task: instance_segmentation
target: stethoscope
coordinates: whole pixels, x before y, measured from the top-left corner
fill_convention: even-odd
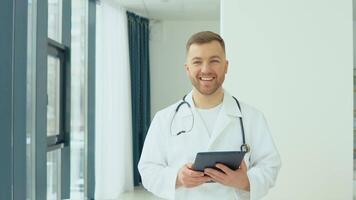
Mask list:
[[[186,105],[189,109],[193,117],[191,127],[187,130],[182,130],[173,135],[178,136],[184,133],[188,133],[193,129],[194,123],[194,117],[191,106],[185,99],[187,95],[185,95],[182,99],[182,101],[176,108],[173,116],[171,121],[170,128],[170,132],[172,135],[172,126],[174,119],[180,108],[184,105]],[[241,130],[242,135],[243,143],[240,147],[241,151],[247,153],[250,151],[250,147],[249,146],[246,142],[245,137],[244,127],[242,117],[239,117]],[[233,98],[235,101],[241,113],[241,108],[238,100],[233,96]]]

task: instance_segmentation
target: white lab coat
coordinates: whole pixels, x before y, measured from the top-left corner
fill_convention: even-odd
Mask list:
[[[162,198],[168,199],[199,200],[210,200],[222,199],[226,200],[239,199],[237,200],[248,199],[255,200],[260,198],[267,194],[268,190],[274,185],[281,165],[280,157],[276,149],[263,114],[250,106],[240,102],[242,114],[239,110],[235,100],[224,90],[223,106],[218,116],[212,135],[209,135],[203,123],[197,114],[192,99],[192,91],[187,95],[186,100],[192,106],[192,112],[184,105],[175,117],[174,124],[170,132],[171,122],[174,112],[180,101],[160,111],[155,115],[148,132],[138,166],[142,179],[143,186],[149,191]],[[246,143],[250,145],[251,149],[250,153],[246,154],[244,159],[248,168],[247,174],[250,182],[250,192],[239,190],[216,183],[206,183],[197,187],[191,188],[185,188],[181,187],[175,190],[176,177],[179,170],[183,165],[189,162],[193,163],[197,152],[214,151],[224,151],[239,150],[242,143],[242,137],[239,118],[242,115],[246,137]],[[181,130],[187,130],[191,127],[193,114],[194,116],[194,125],[192,131],[178,136],[173,135]]]

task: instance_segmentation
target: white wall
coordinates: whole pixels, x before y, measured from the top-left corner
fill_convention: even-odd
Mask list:
[[[150,55],[151,97],[151,116],[153,117],[156,112],[169,105],[174,103],[183,97],[186,93],[190,92],[191,88],[190,80],[187,77],[184,69],[185,57],[185,46],[187,41],[192,34],[201,31],[209,30],[219,33],[219,21],[164,21],[156,22],[151,20],[150,29],[151,27],[150,50]]]
[[[282,166],[276,186],[265,199],[282,200],[319,200],[352,199],[352,148],[352,118],[353,114],[352,95],[353,54],[352,43],[352,0],[346,0],[271,0],[267,1],[261,0],[244,1],[240,0],[222,0],[221,9],[221,31],[227,45],[227,53],[230,60],[229,74],[225,83],[225,87],[244,101],[257,107],[265,113],[282,158]]]

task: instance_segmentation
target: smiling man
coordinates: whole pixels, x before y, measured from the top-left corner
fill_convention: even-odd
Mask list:
[[[222,88],[228,68],[229,63],[226,59],[225,46],[223,39],[216,33],[207,31],[194,34],[188,41],[186,47],[186,58],[185,71],[191,82],[193,87],[192,91],[176,103],[158,112],[152,122],[146,138],[139,164],[139,169],[144,187],[157,196],[168,199],[205,199],[254,199],[259,199],[267,194],[268,190],[274,185],[281,165],[280,157],[275,146],[263,114],[254,108],[239,101]],[[233,170],[222,164],[217,164],[215,169],[207,167],[204,172],[194,171],[193,163],[197,152],[218,151],[239,151],[240,149],[246,152],[244,159],[238,169]]]

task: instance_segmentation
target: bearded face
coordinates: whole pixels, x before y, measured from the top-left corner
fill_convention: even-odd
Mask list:
[[[185,65],[187,74],[192,84],[197,91],[203,95],[211,95],[215,93],[222,85],[224,81],[226,72],[227,72],[228,62],[225,57],[225,53],[219,42],[215,41],[211,41],[213,42],[202,44],[192,44],[189,49],[187,53],[187,62]]]

